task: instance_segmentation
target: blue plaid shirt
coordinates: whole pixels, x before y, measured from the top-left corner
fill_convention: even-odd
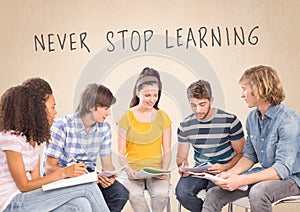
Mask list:
[[[89,132],[86,131],[82,121],[79,114],[77,113],[73,115],[68,115],[58,119],[54,122],[51,128],[51,140],[47,148],[47,156],[50,156],[59,159],[58,165],[62,168],[75,162],[72,158],[73,157],[80,162],[85,162],[90,168],[95,168],[97,158],[98,154],[102,157],[103,156],[111,155],[111,132],[109,123],[106,122],[102,123],[95,123],[91,128]]]

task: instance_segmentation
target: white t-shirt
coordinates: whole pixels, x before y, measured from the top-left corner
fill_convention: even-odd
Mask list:
[[[0,192],[0,211],[4,210],[17,193],[21,193],[17,187],[13,179],[9,170],[6,155],[4,151],[9,150],[21,153],[23,160],[27,178],[31,180],[30,172],[34,170],[38,163],[40,151],[40,146],[36,144],[33,148],[27,141],[25,136],[21,136],[15,135],[10,132],[0,133]]]

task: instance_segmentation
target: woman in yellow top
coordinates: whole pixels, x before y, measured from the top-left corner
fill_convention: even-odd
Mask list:
[[[140,74],[135,85],[132,99],[130,105],[130,109],[126,111],[119,121],[118,148],[119,158],[121,165],[128,165],[126,172],[129,178],[123,182],[130,193],[129,200],[134,211],[142,212],[150,211],[144,196],[144,190],[147,189],[151,197],[151,210],[157,212],[163,211],[168,201],[170,177],[166,174],[144,179],[139,179],[135,176],[136,172],[145,167],[150,167],[168,170],[171,160],[171,123],[170,119],[166,113],[158,108],[158,104],[160,99],[162,85],[159,74],[156,70],[149,68],[145,68]]]

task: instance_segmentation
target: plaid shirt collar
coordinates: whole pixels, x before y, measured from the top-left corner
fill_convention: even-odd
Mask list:
[[[75,128],[77,129],[76,132],[80,132],[83,131],[87,133],[86,130],[86,129],[81,118],[79,113],[78,112],[74,114],[74,116]],[[91,132],[97,132],[98,128],[98,123],[96,123],[92,125],[90,131]]]

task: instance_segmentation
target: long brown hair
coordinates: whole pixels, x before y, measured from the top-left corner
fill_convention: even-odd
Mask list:
[[[158,99],[154,106],[153,107],[158,110],[158,105],[161,95],[162,85],[159,72],[151,68],[145,67],[147,68],[144,68],[138,77],[138,78],[135,84],[133,92],[133,96],[130,103],[130,108],[135,106],[139,104],[139,99],[136,94],[136,90],[140,91],[146,85],[150,85],[157,84],[159,89],[158,94]],[[142,80],[149,76],[148,80]]]

